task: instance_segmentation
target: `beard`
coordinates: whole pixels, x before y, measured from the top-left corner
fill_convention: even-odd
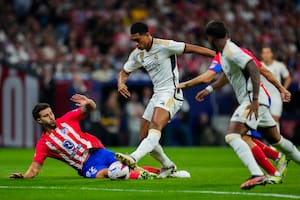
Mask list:
[[[44,124],[44,127],[49,129],[53,129],[52,130],[56,128],[56,123],[54,122],[55,123],[50,123]]]

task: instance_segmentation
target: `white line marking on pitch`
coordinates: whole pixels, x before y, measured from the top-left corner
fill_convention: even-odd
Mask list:
[[[275,193],[260,193],[240,192],[216,191],[211,191],[191,190],[148,190],[128,189],[108,188],[83,187],[76,188],[74,187],[66,187],[46,186],[1,186],[0,184],[0,189],[30,189],[51,190],[83,190],[100,191],[104,191],[125,192],[134,192],[147,193],[151,192],[162,193],[168,192],[169,193],[185,193],[206,194],[227,195],[236,195],[253,196],[274,197],[292,199],[300,199],[300,196],[298,195],[279,194]]]

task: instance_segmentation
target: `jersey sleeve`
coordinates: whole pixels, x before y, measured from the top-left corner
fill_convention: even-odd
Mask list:
[[[232,43],[229,43],[225,48],[223,52],[227,57],[230,60],[238,66],[243,69],[245,69],[247,63],[251,60],[252,60],[252,57],[246,53],[241,49],[237,46]]]
[[[77,121],[82,119],[86,116],[82,113],[81,114],[81,110],[82,109],[79,108],[75,109],[66,113],[66,114],[61,117],[63,119],[66,121],[73,121],[77,120]]]
[[[46,158],[47,158],[49,149],[48,148],[42,141],[39,141],[36,146],[35,151],[35,153],[32,161],[40,163],[42,165],[43,165]]]
[[[185,43],[183,42],[179,42],[172,40],[165,40],[167,41],[165,47],[170,53],[170,55],[179,54],[183,54],[185,47]]]
[[[253,54],[253,53],[248,50],[244,48],[241,48],[242,50],[243,51],[248,55],[251,57],[254,62],[258,67],[259,68],[263,67],[262,66],[262,64]]]
[[[136,54],[137,50],[134,50],[130,55],[128,59],[124,65],[123,68],[127,73],[130,73],[134,71],[142,66],[137,60],[135,57],[136,57]]]
[[[208,70],[212,70],[213,71],[217,74],[220,74],[218,73],[222,72],[222,70],[220,60],[220,54],[217,54],[213,59],[208,69]]]
[[[284,77],[284,79],[288,77],[289,76],[289,72],[286,66],[282,63],[280,63],[280,72],[283,79]]]

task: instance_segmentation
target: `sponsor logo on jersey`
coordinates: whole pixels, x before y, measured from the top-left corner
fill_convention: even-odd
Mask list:
[[[63,145],[66,149],[71,150],[74,148],[74,144],[70,141],[69,140],[65,140],[63,143]]]

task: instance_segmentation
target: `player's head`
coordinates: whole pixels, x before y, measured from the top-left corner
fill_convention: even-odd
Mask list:
[[[205,29],[205,33],[207,37],[209,42],[214,50],[218,50],[215,43],[216,43],[216,40],[225,39],[227,38],[228,31],[225,25],[222,21],[212,20],[214,21],[211,21],[207,24]]]
[[[273,53],[271,48],[266,46],[262,48],[261,53],[261,57],[263,62],[268,63],[272,62],[273,58]]]
[[[140,22],[135,22],[137,23],[132,24],[131,29],[130,28],[131,35],[130,37],[132,41],[136,42],[137,49],[138,48],[143,50],[144,49],[148,50],[151,48],[152,42],[152,37],[150,33],[149,32],[148,26],[144,23]]]
[[[51,108],[49,104],[45,103],[40,103],[36,104],[32,111],[32,115],[35,120],[45,128],[52,129],[56,128],[55,117],[54,113],[53,113]]]
[[[222,21],[214,20],[212,21],[211,21],[206,25],[205,32],[207,36],[211,36],[218,39],[222,39],[226,37],[228,32],[227,28],[226,28],[224,23]]]

